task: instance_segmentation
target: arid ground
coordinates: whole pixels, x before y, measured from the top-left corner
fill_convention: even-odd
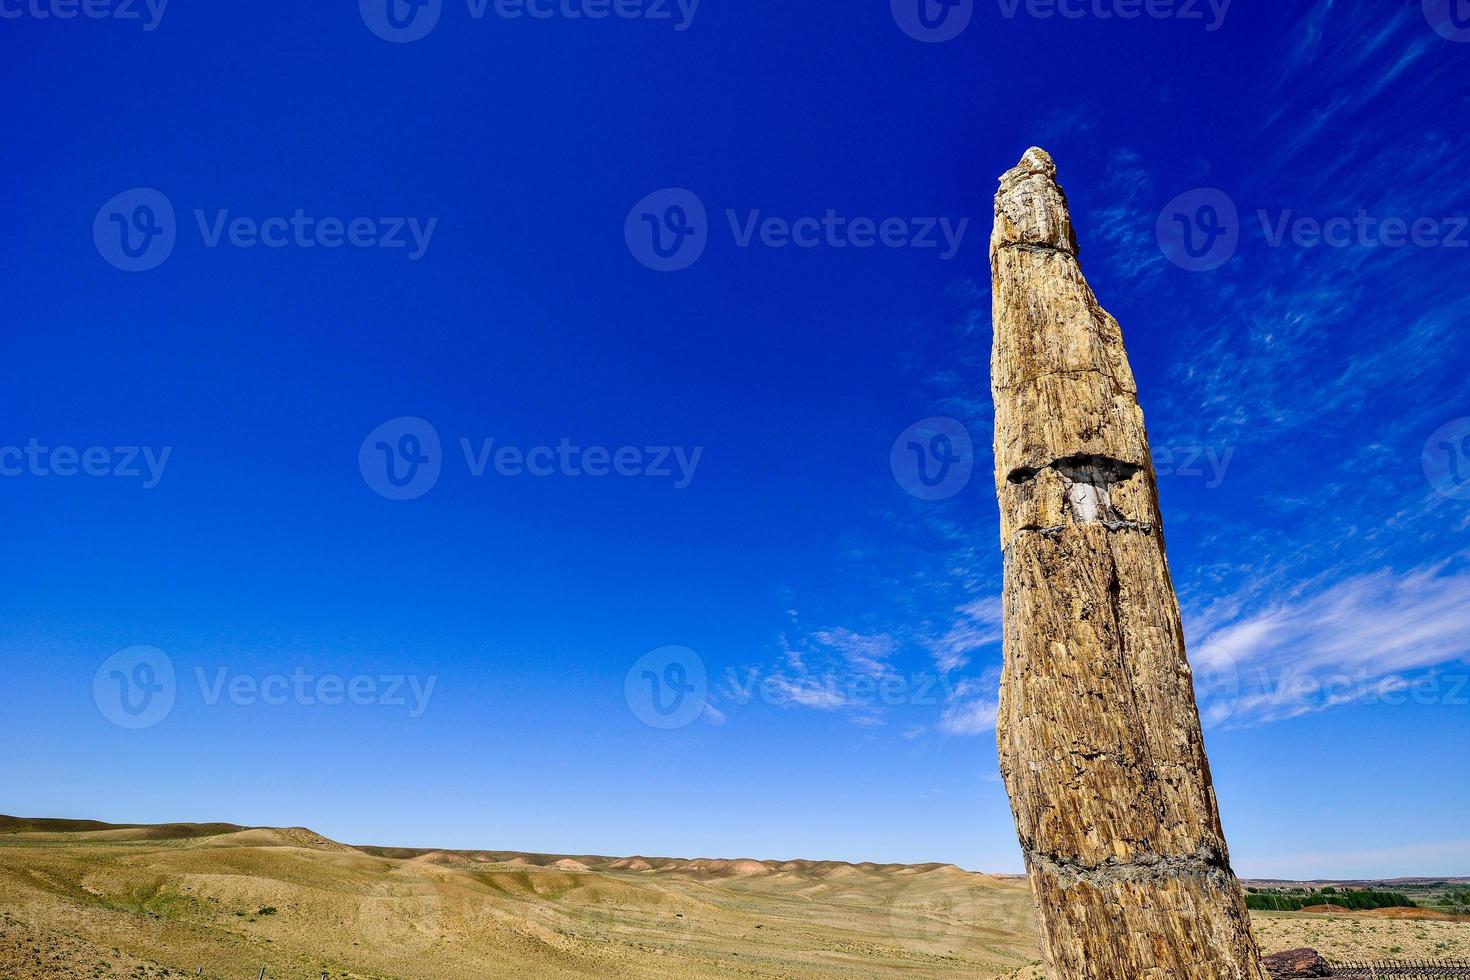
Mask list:
[[[223,978],[300,977],[573,978],[709,978],[1040,977],[1028,892],[1022,880],[970,873],[948,865],[903,866],[800,861],[694,860],[428,851],[345,846],[303,829],[247,829],[224,824],[138,827],[0,817],[0,978],[199,976]],[[1394,917],[1386,910],[1375,914],[1255,913],[1256,932],[1267,951],[1312,944],[1330,956],[1470,956],[1470,921]]]

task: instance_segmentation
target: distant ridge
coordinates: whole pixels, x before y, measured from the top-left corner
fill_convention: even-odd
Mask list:
[[[120,831],[139,831],[139,839],[165,840],[212,836],[238,832],[253,828],[229,823],[116,824],[92,820],[53,818],[25,818],[0,814],[0,834],[35,833],[70,833]]]
[[[616,871],[649,874],[682,873],[714,878],[748,878],[778,875],[801,875],[828,878],[860,878],[867,875],[894,875],[910,877],[919,875],[1005,877],[967,871],[950,863],[900,864],[855,863],[824,860],[760,860],[749,858],[681,858],[665,857],[546,854],[523,852],[473,849],[413,848],[354,844],[355,850],[377,857],[445,865],[457,863],[488,863],[552,870],[605,872]]]
[[[823,860],[777,860],[554,854],[478,849],[462,850],[343,844],[303,827],[255,827],[224,822],[114,823],[85,819],[22,817],[0,814],[0,835],[37,834],[86,834],[113,841],[180,840],[215,838],[211,846],[300,847],[320,850],[353,851],[376,857],[442,865],[470,863],[499,864],[556,871],[612,871],[655,874],[678,873],[733,879],[785,874],[839,879],[874,874],[903,876],[938,875],[975,876],[1002,881],[1020,880],[1023,876],[968,871],[950,863],[897,864],[857,863]],[[1243,884],[1260,886],[1327,885],[1362,887],[1401,884],[1470,883],[1470,876],[1444,876],[1367,879],[1323,879],[1301,880],[1274,878],[1242,879]]]
[[[357,852],[375,857],[416,862],[429,865],[492,864],[575,873],[615,871],[642,874],[688,874],[711,878],[735,879],[785,875],[826,878],[859,878],[869,875],[937,875],[976,876],[950,863],[902,864],[855,863],[824,860],[760,860],[749,858],[691,858],[549,854],[491,850],[460,850],[343,844],[303,827],[254,827],[229,823],[118,824],[86,819],[34,818],[0,815],[0,835],[76,834],[113,841],[198,840],[203,847],[300,847],[318,850]]]

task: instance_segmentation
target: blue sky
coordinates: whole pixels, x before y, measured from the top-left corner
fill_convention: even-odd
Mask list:
[[[1251,876],[1470,874],[1470,682],[1470,294],[1466,294],[1470,38],[1436,1],[1160,5],[1126,20],[1127,2],[987,3],[910,11],[902,1],[796,9],[783,2],[626,3],[601,20],[579,2],[534,8],[445,0],[422,10],[355,5],[95,5],[99,17],[60,18],[65,0],[4,0],[0,28],[9,138],[3,141],[7,406],[0,441],[3,526],[0,811],[134,821],[189,819],[303,825],[351,842],[606,853],[947,861],[994,872],[1021,868],[993,742],[1000,562],[990,462],[988,233],[996,177],[1036,143],[1057,158],[1093,287],[1124,328],[1159,464],[1170,560],[1185,613],[1214,775],[1237,869]],[[934,489],[907,464],[910,441],[953,462]]]

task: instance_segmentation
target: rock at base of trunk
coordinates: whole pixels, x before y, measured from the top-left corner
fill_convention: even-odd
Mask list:
[[[1286,978],[1313,978],[1330,977],[1334,975],[1332,969],[1326,960],[1314,949],[1302,948],[1274,954],[1263,958],[1263,963],[1272,978],[1279,980]]]

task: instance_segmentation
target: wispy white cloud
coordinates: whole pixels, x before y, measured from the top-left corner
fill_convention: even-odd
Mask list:
[[[881,631],[861,631],[845,627],[829,627],[815,630],[804,627],[797,609],[787,609],[788,626],[779,636],[782,663],[767,675],[757,670],[752,675],[762,695],[774,704],[828,711],[851,709],[854,721],[867,722],[877,713],[872,697],[857,696],[875,689],[877,683],[896,676],[892,661],[901,644],[895,636]]]
[[[865,634],[842,627],[816,631],[811,638],[821,646],[840,655],[852,668],[869,677],[883,677],[890,673],[892,668],[889,662],[897,645],[893,637],[883,633]]]
[[[1415,693],[1429,699],[1464,698],[1470,704],[1470,685],[1461,685],[1446,668],[1470,665],[1470,574],[1437,565],[1401,574],[1388,569],[1351,577],[1314,591],[1237,616],[1219,616],[1205,627],[1191,647],[1197,687],[1207,723],[1248,723],[1280,720],[1352,703]]]
[[[971,492],[988,479],[986,465],[977,459],[971,488],[942,503],[909,498],[891,481],[885,457],[876,457],[886,495],[870,526],[843,539],[841,553],[860,592],[873,598],[854,614],[852,607],[840,607],[818,627],[805,625],[795,609],[788,607],[788,623],[779,635],[780,661],[764,683],[770,700],[786,706],[830,712],[860,725],[896,719],[895,736],[911,741],[942,730],[935,715],[947,711],[950,727],[974,728],[954,696],[959,672],[1000,640],[998,592],[1000,565],[994,506],[982,494]],[[967,426],[980,453],[988,442],[994,413],[983,383],[988,364],[990,303],[988,281],[961,277],[947,286],[938,312],[906,332],[912,345],[899,367],[910,376],[915,397],[912,413],[894,421],[894,434],[915,418],[930,414],[951,416]]]
[[[1343,248],[1264,248],[1263,211],[1273,224],[1286,216],[1321,221],[1366,213],[1374,219],[1438,219],[1465,213],[1468,183],[1450,163],[1470,152],[1470,132],[1435,110],[1463,68],[1456,58],[1433,56],[1444,48],[1418,9],[1341,3],[1313,5],[1282,38],[1271,102],[1277,106],[1258,150],[1259,165],[1226,187],[1240,208],[1242,252],[1193,293],[1201,308],[1180,310],[1181,318],[1198,325],[1180,346],[1174,383],[1152,420],[1164,422],[1168,436],[1237,447],[1293,434],[1375,424],[1380,400],[1412,388],[1426,405],[1463,378],[1445,371],[1461,341],[1436,325],[1464,323],[1463,265],[1452,250],[1359,245]],[[1187,185],[1164,188],[1161,198],[1186,189]]]
[[[954,687],[941,713],[939,724],[940,730],[949,735],[966,736],[982,735],[995,729],[998,709],[997,695],[999,679],[993,671],[984,678],[963,680]]]
[[[1097,127],[1097,119],[1095,114],[1088,111],[1083,107],[1074,105],[1066,108],[1056,108],[1036,123],[1036,143],[1049,148],[1053,142],[1061,140],[1079,140],[1091,134]]]
[[[1107,206],[1093,211],[1086,216],[1087,231],[1079,253],[1085,266],[1093,249],[1086,243],[1095,242],[1098,253],[1104,256],[1104,266],[1109,282],[1093,284],[1104,290],[1115,284],[1141,291],[1157,280],[1168,266],[1154,238],[1158,204],[1155,198],[1155,178],[1134,150],[1119,147],[1110,154],[1106,182],[1099,197],[1109,202]]]
[[[973,653],[1002,640],[1002,609],[999,597],[984,597],[972,601],[957,609],[958,618],[943,636],[925,641],[930,650],[937,668],[946,673],[963,668],[969,664]]]
[[[889,630],[835,626],[813,629],[803,627],[797,610],[788,610],[788,627],[779,635],[780,658],[768,671],[755,667],[729,672],[726,685],[712,688],[712,697],[743,706],[757,698],[771,705],[840,715],[855,725],[879,726],[895,718],[903,723],[894,733],[908,742],[932,734],[971,736],[994,730],[999,669],[991,665],[980,677],[959,674],[978,650],[998,645],[1001,638],[1001,605],[998,597],[985,595],[953,608],[943,633],[930,630],[927,621],[918,626],[905,624]],[[937,666],[915,667],[915,657],[926,652]]]
[[[778,704],[792,704],[803,707],[827,711],[839,709],[848,705],[848,700],[835,685],[814,677],[793,677],[778,675],[770,678],[765,682],[772,698]]]
[[[1286,159],[1303,150],[1331,124],[1331,131],[1340,131],[1352,116],[1364,110],[1381,94],[1404,76],[1433,46],[1435,41],[1417,10],[1388,10],[1368,4],[1315,4],[1288,36],[1297,38],[1279,62],[1281,67],[1270,101],[1278,107],[1267,123],[1276,138],[1276,151]]]

